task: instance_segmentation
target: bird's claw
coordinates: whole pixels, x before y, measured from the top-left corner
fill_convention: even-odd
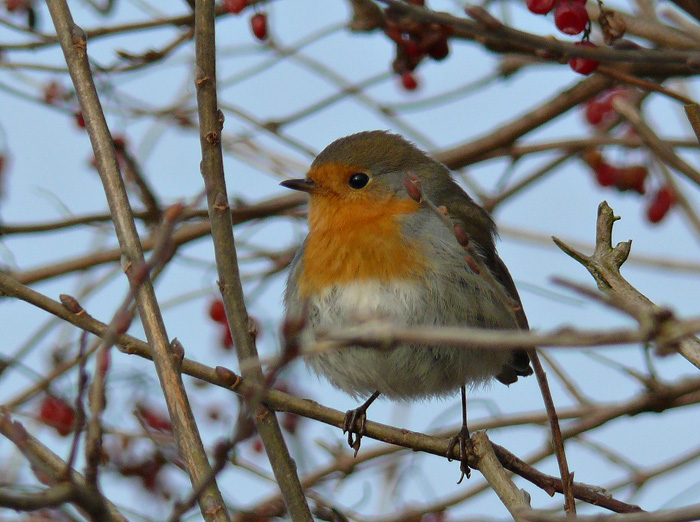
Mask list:
[[[365,433],[366,419],[367,421],[366,408],[360,407],[346,412],[343,427],[343,434],[347,433],[347,438],[348,444],[354,451],[354,455],[356,458],[361,445],[361,439]]]
[[[456,445],[459,449],[460,470],[461,474],[457,484],[460,484],[466,475],[467,480],[471,477],[471,470],[468,463],[468,457],[469,453],[473,453],[473,446],[467,426],[463,426],[459,432],[449,440],[447,455],[448,461],[452,461],[452,454]]]

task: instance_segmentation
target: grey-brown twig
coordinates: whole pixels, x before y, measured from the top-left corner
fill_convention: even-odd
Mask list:
[[[521,520],[524,513],[531,510],[530,506],[523,492],[516,487],[498,459],[495,453],[492,445],[485,432],[476,432],[471,437],[475,454],[477,458],[477,467],[484,476],[490,485],[516,521]]]
[[[74,22],[66,0],[52,0],[47,3],[80,105],[114,223],[121,250],[125,260],[126,272],[136,299],[142,323],[149,341],[153,358],[171,418],[180,455],[194,485],[198,484],[208,473],[210,467],[186,393],[179,369],[179,363],[171,354],[170,344],[152,284],[147,274],[137,282],[133,281],[134,274],[145,266],[143,251],[119,168],[112,138],[108,128],[92,75],[87,53],[87,40],[84,32]],[[214,482],[200,499],[201,510],[205,520],[226,522],[228,518],[220,491]]]
[[[614,248],[612,244],[612,231],[614,223],[617,219],[607,202],[599,204],[596,231],[596,244],[594,253],[588,256],[570,247],[555,237],[551,239],[568,255],[583,265],[593,277],[601,291],[615,299],[630,314],[640,323],[640,331],[655,332],[657,347],[661,353],[668,353],[668,350],[676,350],[700,370],[700,340],[689,332],[684,336],[667,342],[665,338],[667,332],[673,329],[670,325],[666,327],[666,320],[671,317],[630,284],[620,273],[620,268],[627,258],[631,247],[631,241],[618,243]]]
[[[196,65],[195,82],[200,129],[200,141],[202,154],[201,171],[205,185],[220,288],[225,306],[227,319],[241,367],[246,367],[244,375],[257,385],[264,380],[259,364],[253,364],[258,357],[254,339],[249,330],[249,321],[238,268],[238,262],[224,173],[221,143],[221,134],[223,127],[223,112],[219,111],[216,79],[215,0],[203,0],[196,3],[195,14],[195,37]],[[296,466],[290,455],[274,413],[260,403],[257,394],[245,396],[248,409],[253,412],[253,417],[291,518],[300,522],[313,520],[296,472]]]
[[[626,402],[594,407],[588,406],[575,408],[580,414],[580,420],[566,429],[562,436],[567,438],[620,417],[648,411],[656,412],[697,403],[700,399],[700,379],[687,379],[664,389],[662,394],[657,390],[645,390],[639,395]],[[98,336],[107,335],[108,326],[86,314],[76,314],[61,304],[13,280],[0,272],[0,292],[21,299]],[[317,403],[274,390],[262,390],[264,403],[276,411],[288,411],[338,427],[342,427],[346,413],[324,407]],[[447,447],[447,442],[444,437],[432,437],[368,421],[366,435],[375,439],[444,457]],[[182,372],[209,383],[232,390],[242,395],[250,396],[261,392],[260,386],[225,369],[218,370],[186,358],[182,362]],[[499,446],[495,446],[496,455],[505,467],[550,492],[563,491],[561,480],[539,472]],[[614,499],[592,488],[574,482],[573,491],[576,498],[620,512],[639,510],[639,508]],[[153,358],[148,344],[127,334],[119,334],[117,338],[117,346],[127,353],[149,359]],[[573,413],[567,410],[559,414],[568,419]],[[540,452],[540,457],[551,454],[551,449]],[[542,423],[545,419],[539,415],[534,421]],[[517,425],[524,420],[514,420]],[[489,425],[478,426],[485,429]]]

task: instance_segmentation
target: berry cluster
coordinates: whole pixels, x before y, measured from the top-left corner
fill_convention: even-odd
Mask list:
[[[613,186],[622,192],[629,191],[634,191],[641,195],[646,193],[645,182],[648,175],[648,169],[642,165],[616,166],[607,161],[602,154],[597,151],[590,149],[583,156],[584,161],[592,168],[595,174],[598,184],[604,187]]]
[[[256,12],[250,19],[251,30],[256,38],[262,41],[266,40],[268,36],[267,14],[263,12]],[[234,14],[239,14],[250,5],[248,0],[224,0],[222,5],[225,11]]]
[[[574,36],[584,32],[583,41],[574,44],[578,46],[596,48],[595,44],[588,41],[588,33],[590,29],[590,21],[585,6],[586,0],[526,0],[527,7],[533,14],[545,15],[554,10],[554,21],[557,28],[565,34]],[[586,75],[590,74],[597,69],[599,62],[588,58],[577,57],[570,60],[568,65],[576,72]]]
[[[586,0],[526,0],[526,4],[528,8],[533,14],[545,15],[555,9],[554,17],[556,26],[559,30],[568,35],[577,35],[584,31],[589,23],[589,17],[585,7]]]
[[[105,436],[101,461],[122,476],[139,479],[144,489],[151,494],[158,495],[167,500],[173,495],[167,487],[161,473],[166,466],[172,463],[176,464],[172,438],[173,427],[168,416],[163,409],[155,406],[145,401],[139,401],[133,405],[133,414],[138,420],[143,429],[144,434],[155,443],[150,448],[146,448],[139,442],[143,437],[136,434],[128,434],[124,432],[114,433],[110,436]]]
[[[113,454],[108,455],[109,460],[112,460],[117,472],[124,477],[135,477],[140,479],[146,491],[153,493],[159,493],[166,499],[170,498],[170,493],[166,490],[161,482],[160,474],[165,465],[169,463],[165,455],[160,449],[156,448],[151,449],[147,455],[136,455],[134,451],[123,451],[127,448],[123,448]]]
[[[419,23],[401,16],[390,7],[386,11],[386,25],[383,32],[396,44],[396,56],[392,65],[395,72],[401,76],[401,83],[406,90],[413,91],[418,87],[418,82],[413,73],[424,58],[430,58],[437,61],[444,60],[449,54],[448,37],[451,29],[434,23]],[[425,4],[424,0],[407,0],[411,3],[422,6]]]
[[[603,187],[613,187],[622,192],[632,191],[642,195],[646,194],[646,181],[648,177],[648,170],[646,166],[637,164],[623,166],[611,164],[600,152],[590,149],[583,154],[582,158],[593,170],[597,183]],[[648,221],[655,224],[661,221],[675,204],[677,199],[675,190],[670,185],[663,185],[651,194],[647,199],[645,214]]]

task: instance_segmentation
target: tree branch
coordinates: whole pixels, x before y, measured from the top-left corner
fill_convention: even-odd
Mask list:
[[[152,284],[147,273],[143,273],[145,262],[141,245],[122,178],[120,174],[113,143],[93,80],[87,55],[87,41],[84,32],[74,23],[66,0],[49,0],[47,3],[79,101],[115,226],[116,232],[125,261],[126,273],[135,296],[143,326],[152,349],[152,355],[172,421],[180,455],[184,462],[192,482],[195,486],[208,475],[210,468],[180,374],[177,354],[173,355]],[[200,499],[200,509],[206,521],[227,521],[228,517],[221,494],[213,482]]]
[[[249,323],[238,267],[238,263],[224,175],[221,141],[221,132],[223,128],[223,114],[218,108],[216,75],[215,0],[197,0],[195,9],[196,85],[202,156],[201,170],[206,190],[219,282],[225,306],[226,315],[243,375],[256,383],[265,382],[257,359],[257,351]],[[265,446],[268,457],[288,510],[292,519],[300,522],[313,520],[296,472],[296,466],[290,455],[275,415],[261,403],[257,394],[243,396]]]

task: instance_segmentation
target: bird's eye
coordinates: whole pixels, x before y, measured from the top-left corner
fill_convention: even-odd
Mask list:
[[[348,183],[351,188],[356,190],[364,188],[368,183],[370,178],[367,174],[361,173],[356,173],[350,177]]]

